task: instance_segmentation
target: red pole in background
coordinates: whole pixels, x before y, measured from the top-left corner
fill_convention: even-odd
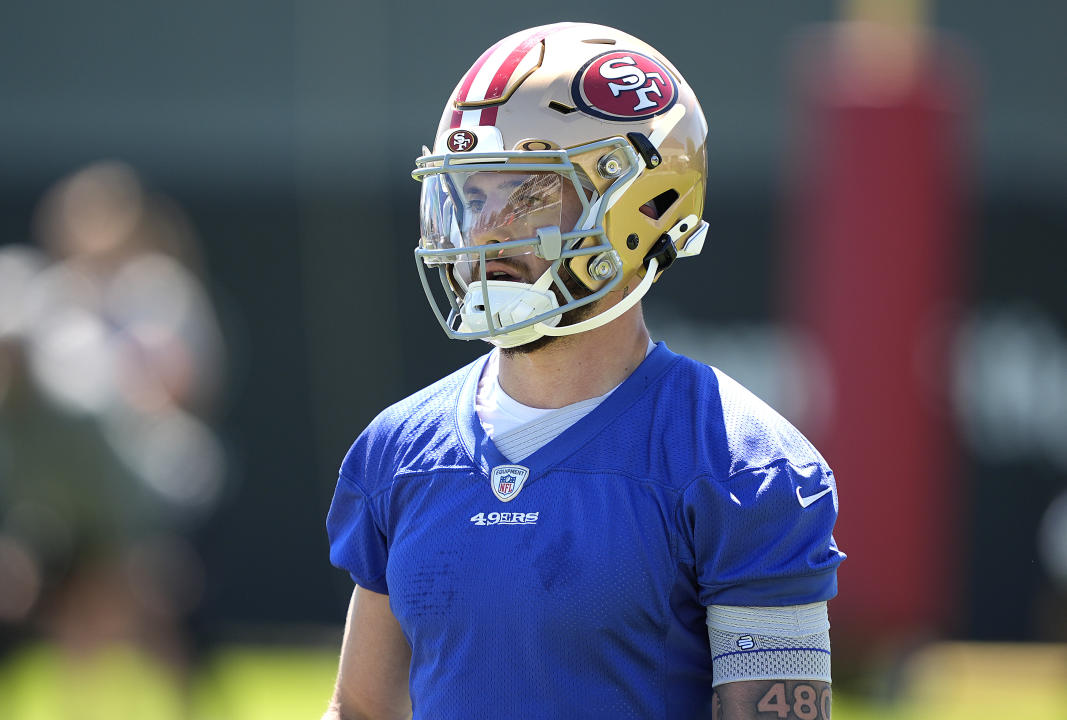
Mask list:
[[[840,596],[830,604],[835,636],[857,640],[907,641],[948,629],[961,614],[959,583],[962,573],[958,536],[968,500],[959,480],[959,455],[951,422],[950,354],[952,335],[961,306],[967,258],[961,235],[961,121],[964,109],[962,74],[937,41],[915,22],[918,4],[894,0],[888,3],[852,3],[852,20],[813,33],[798,47],[800,144],[790,190],[792,215],[786,231],[786,319],[811,341],[824,362],[823,417],[801,424],[834,469],[839,491],[840,517],[835,536],[849,558],[839,572]]]

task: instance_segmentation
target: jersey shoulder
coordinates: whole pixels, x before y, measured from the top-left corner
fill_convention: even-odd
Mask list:
[[[713,446],[710,450],[726,462],[716,463],[727,476],[784,462],[800,467],[816,464],[826,465],[824,458],[800,431],[777,411],[723,371],[685,357],[672,384],[677,386],[681,378],[686,391],[704,411],[696,413],[698,422],[702,425],[700,436]]]
[[[386,481],[405,471],[415,471],[424,467],[451,465],[461,462],[462,444],[456,439],[457,409],[465,383],[471,373],[481,366],[483,358],[479,359],[384,409],[368,425],[352,445],[341,464],[340,475],[359,485],[364,492],[371,495]]]

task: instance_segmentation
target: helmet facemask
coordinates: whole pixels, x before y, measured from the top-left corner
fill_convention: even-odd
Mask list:
[[[619,137],[569,150],[502,151],[456,155],[425,155],[419,158],[414,176],[423,181],[421,209],[421,240],[416,254],[424,289],[446,334],[456,339],[484,339],[501,347],[515,347],[548,334],[568,334],[560,324],[562,315],[600,300],[620,284],[622,263],[605,235],[603,218],[615,195],[642,171],[633,149]],[[588,158],[591,154],[612,159],[596,170],[603,192],[575,158]],[[425,269],[436,268],[450,310],[446,316],[432,289]],[[593,288],[577,281],[569,268],[578,263],[598,282]]]

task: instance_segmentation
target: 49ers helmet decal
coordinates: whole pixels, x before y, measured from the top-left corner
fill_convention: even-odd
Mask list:
[[[677,97],[677,88],[669,71],[652,58],[635,52],[611,51],[591,59],[574,78],[572,85],[572,97],[577,107],[586,113],[605,120],[630,122],[647,119],[670,110]]]

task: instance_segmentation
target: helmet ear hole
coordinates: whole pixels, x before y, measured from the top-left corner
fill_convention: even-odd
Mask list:
[[[668,189],[648,201],[639,208],[641,212],[652,219],[657,220],[662,217],[679,198],[679,193],[673,189]]]

